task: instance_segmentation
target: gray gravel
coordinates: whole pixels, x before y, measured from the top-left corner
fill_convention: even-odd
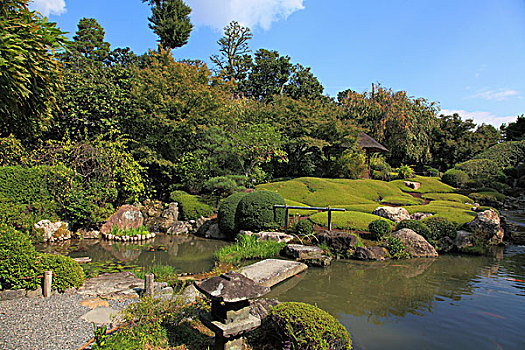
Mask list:
[[[76,294],[55,294],[48,298],[25,298],[0,302],[0,349],[4,350],[49,349],[77,349],[90,340],[93,335],[93,325],[79,318],[91,309],[80,305],[81,301],[89,298]],[[109,300],[110,307],[116,310],[120,310],[135,300],[125,299],[121,301],[115,300]]]

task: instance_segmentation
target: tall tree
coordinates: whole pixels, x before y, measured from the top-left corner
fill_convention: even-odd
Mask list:
[[[422,164],[431,160],[430,146],[431,142],[431,133],[434,127],[438,109],[436,104],[425,99],[409,97],[405,91],[393,91],[380,85],[373,86],[372,92],[359,93],[349,90],[338,93],[338,100],[345,111],[344,118],[357,121],[362,126],[368,129],[372,136],[389,148],[388,160],[392,165],[411,164]]]
[[[318,80],[312,73],[310,67],[305,67],[299,64],[295,64],[291,70],[291,75],[289,83],[286,85],[285,90],[286,94],[295,99],[299,99],[303,98],[312,100],[322,98],[323,88],[322,84]]]
[[[507,125],[503,124],[501,127],[501,130],[504,135],[505,141],[519,141],[525,139],[525,115],[524,114],[518,116],[515,122],[512,122]]]
[[[101,62],[108,58],[110,51],[110,44],[104,41],[105,34],[104,30],[94,18],[82,18],[77,25],[78,28],[74,37],[73,36],[74,41],[70,48],[74,52],[73,54],[83,58]]]
[[[224,29],[224,34],[222,38],[217,41],[220,47],[218,55],[214,55],[210,57],[211,61],[215,64],[217,69],[222,77],[228,80],[233,80],[239,83],[245,79],[251,67],[252,60],[250,55],[250,51],[248,43],[253,36],[251,32],[250,28],[242,26],[236,21],[231,21]]]
[[[190,21],[191,8],[185,4],[182,0],[143,0],[143,2],[148,2],[151,6],[152,16],[148,18],[150,22],[149,26],[159,37],[160,46],[166,50],[180,47],[187,44],[193,26]]]
[[[55,23],[49,22],[37,13],[28,10],[27,0],[5,0],[0,3],[0,137],[12,134],[26,143],[30,143],[36,139],[42,130],[50,124],[53,110],[56,106],[56,97],[63,88],[61,81],[62,67],[56,56],[57,51],[62,49],[66,39]]]
[[[274,95],[281,95],[284,93],[285,85],[288,81],[291,73],[291,68],[290,57],[286,56],[281,56],[278,52],[273,50],[259,49],[255,54],[255,61],[246,83],[245,91],[248,96],[265,102],[270,101]]]

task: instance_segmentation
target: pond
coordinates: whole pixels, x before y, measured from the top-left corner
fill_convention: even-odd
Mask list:
[[[39,252],[60,253],[74,258],[83,257],[88,257],[92,259],[93,263],[108,264],[112,263],[117,266],[129,266],[150,267],[154,265],[171,265],[179,272],[197,273],[209,271],[213,268],[214,264],[213,256],[215,251],[229,243],[221,241],[204,239],[192,236],[180,236],[158,235],[156,237],[147,241],[141,245],[125,242],[126,243],[103,240],[71,240],[50,244],[41,244],[36,247]]]
[[[498,251],[491,257],[445,255],[435,259],[417,259],[401,261],[376,262],[338,261],[324,269],[310,269],[305,273],[275,287],[268,297],[275,297],[282,301],[299,301],[315,304],[335,316],[352,334],[355,349],[503,349],[525,349],[525,338],[522,333],[525,327],[525,246],[512,246]]]

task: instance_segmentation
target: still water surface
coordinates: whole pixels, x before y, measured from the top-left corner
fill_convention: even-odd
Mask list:
[[[355,349],[505,349],[525,349],[525,246],[513,246],[500,251],[493,257],[485,257],[444,255],[436,259],[418,259],[402,261],[374,262],[339,261],[324,269],[310,269],[304,274],[277,286],[270,295],[282,301],[301,301],[314,304],[334,315],[352,334]]]

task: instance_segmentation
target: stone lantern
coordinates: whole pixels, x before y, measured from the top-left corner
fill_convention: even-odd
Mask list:
[[[211,313],[201,317],[202,322],[211,330],[215,333],[215,350],[239,350],[244,349],[244,341],[242,334],[261,326],[261,319],[250,314],[250,299],[261,297],[269,292],[271,288],[262,286],[241,274],[236,272],[230,272],[201,282],[195,282],[195,287],[212,301]]]

